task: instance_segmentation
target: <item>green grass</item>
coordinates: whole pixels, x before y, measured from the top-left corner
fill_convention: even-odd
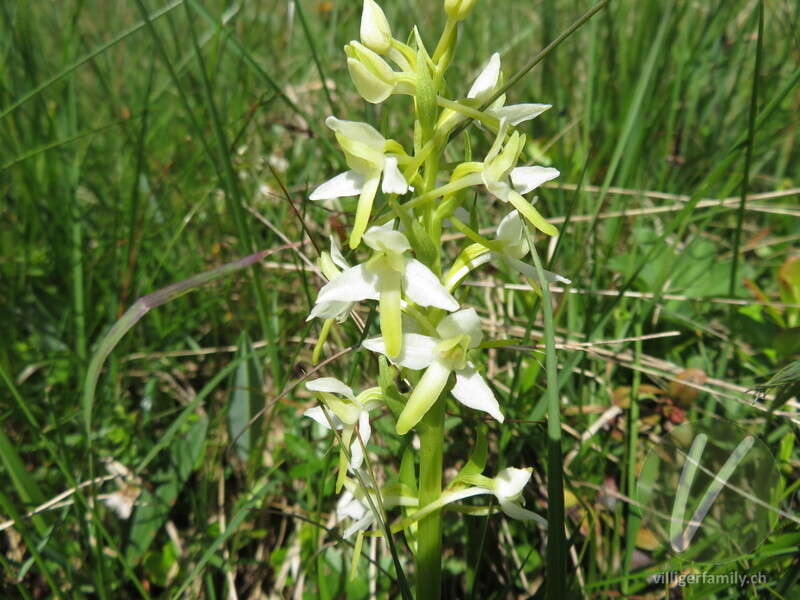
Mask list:
[[[307,201],[308,191],[342,170],[343,160],[323,119],[328,115],[370,122],[408,140],[414,112],[407,98],[390,99],[391,113],[382,114],[356,97],[341,47],[359,34],[360,2],[273,2],[11,2],[0,6],[0,341],[0,516],[15,523],[0,532],[3,595],[26,598],[174,598],[277,597],[338,598],[399,597],[398,574],[384,542],[366,540],[356,582],[348,581],[352,549],[333,518],[336,450],[301,414],[313,401],[300,382],[309,372],[318,323],[304,323],[322,281],[305,262],[352,218],[353,202],[337,213]],[[712,415],[746,424],[767,444],[781,465],[786,513],[798,513],[797,399],[772,411],[745,391],[799,357],[800,275],[790,262],[799,247],[800,6],[788,0],[764,3],[763,36],[759,39],[759,2],[612,1],[508,91],[509,102],[544,102],[554,107],[526,127],[528,159],[559,168],[561,177],[540,192],[540,212],[564,229],[556,246],[539,246],[543,262],[574,281],[568,293],[553,292],[555,335],[559,342],[556,390],[561,406],[568,553],[567,586],[591,597],[664,597],[646,578],[653,572],[693,568],[664,551],[637,548],[638,512],[630,502],[645,447],[677,423]],[[486,366],[509,422],[484,424],[448,404],[446,464],[460,466],[473,449],[479,427],[488,432],[490,475],[509,465],[534,467],[527,507],[545,515],[549,479],[546,378],[541,303],[521,282],[500,267],[475,274],[468,300],[487,321],[486,338],[517,342],[491,351]],[[444,597],[525,597],[542,592],[546,566],[544,531],[499,517],[480,519],[445,515]],[[463,95],[492,52],[500,51],[507,79],[593,5],[582,0],[523,2],[479,2],[464,26],[447,84]],[[681,588],[683,598],[791,597],[800,572],[798,526],[782,517],[771,536],[734,570],[766,575],[767,584],[739,589],[705,583]],[[144,315],[108,356],[88,415],[83,399],[91,357],[110,328],[140,297],[260,250],[274,250],[263,262],[176,298]],[[445,18],[438,3],[383,2],[397,38],[417,23],[427,45],[434,45]],[[372,460],[382,478],[396,475],[404,447],[388,419],[376,418]],[[368,354],[352,349],[319,372],[377,386],[378,365]],[[704,392],[683,404],[669,381],[690,367],[706,373]],[[131,518],[121,519],[96,498],[119,491],[141,492]],[[334,335],[326,357],[357,343],[362,336],[350,321]],[[474,127],[467,129],[474,157],[484,155],[492,140]],[[102,481],[113,459],[130,470],[126,480]],[[408,578],[414,577],[404,537],[393,538]],[[623,412],[581,439],[616,400]],[[502,213],[496,204],[479,212],[482,227],[491,227]],[[307,234],[281,190],[281,183],[311,232]],[[233,438],[265,407],[245,436]]]

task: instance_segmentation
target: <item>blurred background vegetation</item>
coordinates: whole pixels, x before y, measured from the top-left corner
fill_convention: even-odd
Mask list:
[[[410,140],[414,110],[407,98],[394,98],[384,115],[358,98],[348,76],[342,46],[359,35],[360,1],[7,1],[0,6],[0,376],[0,491],[2,587],[9,597],[120,598],[358,598],[396,594],[394,567],[382,543],[368,544],[355,582],[346,581],[353,549],[339,539],[332,495],[335,460],[327,451],[331,443],[300,416],[313,401],[298,382],[309,371],[317,324],[304,322],[322,281],[305,264],[317,256],[289,201],[302,215],[319,247],[353,215],[310,204],[307,192],[339,171],[343,161],[323,120],[329,115],[368,122]],[[540,211],[563,230],[557,245],[541,246],[556,271],[572,279],[572,290],[557,297],[564,418],[571,587],[588,597],[766,597],[789,597],[800,572],[797,525],[784,519],[761,548],[736,565],[741,572],[765,572],[769,583],[741,590],[709,585],[668,592],[648,580],[653,571],[692,569],[653,545],[639,527],[633,483],[646,443],[686,420],[713,415],[746,423],[776,454],[784,480],[784,510],[797,513],[797,400],[753,402],[746,390],[798,357],[800,350],[800,228],[798,126],[800,115],[800,5],[790,0],[764,1],[764,31],[758,38],[760,1],[613,1],[509,91],[509,103],[540,102],[554,106],[525,129],[529,160],[560,169],[561,177],[540,192]],[[527,597],[536,593],[544,576],[542,532],[517,523],[453,517],[448,524],[445,562],[448,597]],[[500,52],[508,78],[592,6],[586,0],[480,1],[463,28],[447,85],[462,97],[492,52]],[[535,467],[527,507],[546,514],[543,373],[535,351],[492,350],[486,367],[511,423],[488,424],[494,472],[510,464]],[[276,249],[264,262],[152,310],[119,344],[104,366],[87,436],[82,399],[88,363],[102,336],[138,298],[175,282],[263,249]],[[540,344],[537,298],[499,267],[476,278],[470,298],[486,321],[487,337]],[[431,48],[445,19],[439,2],[382,2],[398,39],[416,25]],[[326,374],[376,379],[377,366],[353,351],[328,367]],[[478,422],[452,413],[452,459],[468,456]],[[402,445],[389,435],[373,449],[390,478]],[[357,331],[344,327],[327,354],[358,342]],[[480,157],[492,141],[471,127],[472,150]],[[483,212],[488,227],[503,214],[494,206]],[[235,436],[266,406],[266,411],[239,439]],[[640,341],[600,343],[639,336],[662,336]]]

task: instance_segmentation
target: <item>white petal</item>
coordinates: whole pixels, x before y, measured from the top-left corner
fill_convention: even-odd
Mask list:
[[[532,468],[522,469],[510,467],[501,471],[494,479],[496,486],[496,494],[499,498],[503,498],[514,501],[518,498],[531,478]]]
[[[523,275],[530,278],[535,281],[540,282],[537,270],[533,266],[516,259],[504,255],[499,258]],[[571,284],[571,280],[550,271],[544,270],[545,279],[547,283],[560,283],[568,285]]]
[[[407,259],[403,277],[402,286],[409,299],[422,306],[432,306],[449,311],[456,311],[460,306],[455,299],[440,282],[438,278],[430,269],[416,259]]]
[[[475,98],[482,102],[488,98],[491,94],[498,81],[500,72],[501,61],[499,53],[494,53],[491,58],[488,64],[480,74],[469,91],[468,98]]]
[[[473,308],[467,308],[454,313],[443,318],[437,327],[437,331],[443,340],[451,339],[463,334],[470,336],[471,340],[469,347],[473,348],[480,344],[483,336],[482,332],[480,319]]]
[[[364,175],[351,170],[336,176],[319,186],[310,194],[309,199],[313,201],[335,199],[335,198],[355,196],[361,193],[365,179]]]
[[[331,421],[337,430],[341,430],[343,427],[343,422],[334,414],[322,406],[317,406],[307,409],[304,413],[304,415],[312,419],[327,429],[331,429],[329,421],[326,418],[324,413],[326,412],[330,418],[330,423]]]
[[[382,150],[386,140],[374,127],[365,123],[345,120],[340,120],[330,115],[326,120],[326,125],[331,129],[349,139],[363,143],[377,150]]]
[[[470,408],[488,413],[500,423],[504,422],[504,417],[500,411],[498,403],[493,393],[482,377],[471,363],[467,363],[467,368],[456,372],[456,383],[452,391],[453,396],[460,402]]]
[[[343,395],[349,399],[355,400],[355,397],[351,388],[337,379],[332,377],[324,377],[306,381],[306,388],[310,391],[326,392]]]
[[[407,238],[402,232],[392,230],[393,221],[382,226],[374,226],[367,229],[362,238],[365,244],[374,250],[391,252],[401,254],[405,252],[411,248]]]
[[[344,258],[332,234],[329,237],[331,245],[331,251],[330,253],[333,263],[343,270],[349,268],[349,264],[347,262]]]
[[[420,370],[428,367],[434,359],[433,351],[439,340],[431,337],[419,334],[404,334],[402,337],[402,348],[400,353],[393,361],[402,366],[415,370]],[[378,337],[366,340],[361,345],[371,351],[386,355],[385,345],[382,337]]]
[[[369,509],[361,501],[357,500],[349,490],[345,490],[337,503],[336,513],[337,517],[341,518],[348,517],[352,519],[360,519],[366,515]]]
[[[382,184],[381,188],[384,193],[391,194],[405,194],[408,190],[408,184],[398,167],[398,162],[396,158],[390,156],[385,159]]]
[[[520,520],[531,520],[535,521],[543,526],[547,526],[547,522],[543,517],[516,504],[503,499],[498,499],[500,506],[505,514],[512,518]]]
[[[533,119],[549,109],[552,105],[542,104],[520,104],[491,109],[487,111],[490,115],[497,117],[498,119],[507,118],[510,124],[516,126],[523,122]]]
[[[374,515],[370,512],[355,523],[346,529],[343,533],[343,539],[347,539],[349,537],[354,533],[361,530],[366,530],[374,521]]]
[[[504,217],[499,224],[496,235],[496,239],[507,244],[518,244],[523,232],[522,219],[518,211],[514,210]]]
[[[350,458],[349,467],[355,470],[360,468],[363,463],[364,457],[364,453],[358,438],[354,436],[350,449]]]
[[[344,271],[327,284],[321,288],[316,303],[336,301],[354,302],[367,299],[377,300],[379,297],[377,276],[366,269],[365,265],[361,264]]]
[[[352,309],[353,303],[345,301],[331,301],[327,302],[317,302],[312,309],[305,321],[309,321],[315,318],[319,318],[328,319],[332,318],[344,320],[344,319]]]
[[[513,169],[510,174],[512,184],[517,192],[524,195],[540,186],[542,184],[559,176],[560,172],[556,169],[548,167],[534,166],[528,167],[518,167]]]

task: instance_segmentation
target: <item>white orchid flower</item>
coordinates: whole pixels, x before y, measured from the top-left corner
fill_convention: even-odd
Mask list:
[[[364,459],[362,443],[365,447],[371,436],[371,429],[368,417],[369,411],[382,405],[380,388],[371,388],[356,397],[349,386],[332,377],[324,377],[306,382],[306,387],[323,405],[307,409],[303,414],[329,429],[332,427],[341,431],[341,440],[350,450],[350,463],[343,451],[340,455],[339,475],[337,481],[337,492],[341,489],[348,468],[359,469]],[[358,436],[354,435],[357,426]]]
[[[507,119],[510,125],[515,126],[537,117],[552,106],[551,105],[530,103],[504,106],[505,95],[502,95],[485,110],[487,114],[500,120]],[[469,92],[467,97],[476,101],[478,106],[482,105],[499,87],[501,68],[501,62],[499,53],[494,53],[487,65],[478,77]]]
[[[347,540],[353,533],[365,531],[375,522],[376,518],[367,500],[365,491],[349,478],[344,481],[345,490],[337,503],[336,514],[339,519],[349,518],[355,521],[343,533],[343,538]],[[404,494],[403,487],[399,484],[390,484],[380,489],[380,503],[385,508],[400,506],[414,507],[418,506],[418,499],[408,495],[408,489]],[[366,491],[370,494],[373,505],[378,506],[378,501],[375,490],[371,488]]]
[[[446,278],[445,285],[449,290],[453,290],[467,274],[479,266],[492,261],[500,261],[504,262],[524,276],[535,282],[540,283],[538,273],[534,267],[520,260],[527,255],[530,249],[525,231],[523,222],[519,212],[515,210],[504,217],[498,227],[496,237],[491,248],[479,243],[472,244],[464,249]],[[557,283],[570,284],[571,280],[557,274],[545,270],[544,274],[546,283]]]
[[[503,106],[507,97],[503,94],[481,113],[476,110],[486,102],[496,91],[500,87],[501,69],[500,55],[496,52],[490,59],[487,65],[478,76],[469,91],[467,97],[456,102],[439,100],[446,109],[442,113],[438,127],[440,131],[449,131],[468,117],[472,117],[479,126],[486,125],[496,131],[501,120],[505,118],[512,127],[527,121],[534,119],[550,108],[548,104],[529,103]]]
[[[522,493],[530,479],[532,472],[531,468],[522,469],[511,467],[502,470],[493,480],[481,475],[467,476],[464,481],[478,485],[463,490],[444,492],[441,501],[448,504],[463,499],[479,495],[494,495],[504,513],[514,519],[535,521],[544,526],[548,525],[546,520],[539,515],[522,507],[525,503]]]
[[[400,144],[386,139],[369,124],[340,120],[330,116],[326,120],[326,125],[335,132],[336,137],[345,154],[346,160],[351,169],[322,184],[308,197],[312,200],[325,200],[360,195],[352,233],[349,244],[352,249],[357,247],[366,228],[379,184],[384,193],[403,194],[408,190],[408,184],[398,168],[398,154],[403,152]]]
[[[468,349],[477,347],[483,339],[480,320],[473,308],[461,310],[445,317],[436,328],[439,338],[413,333],[402,334],[402,349],[394,360],[403,367],[415,370],[426,369],[397,420],[396,430],[402,436],[418,423],[436,401],[447,383],[451,373],[456,372],[456,383],[452,390],[453,397],[465,406],[486,412],[502,423],[504,419],[495,396],[475,367],[467,358]],[[362,345],[369,350],[389,355],[384,337],[364,340]]]
[[[326,302],[316,302],[310,314],[306,319],[307,322],[315,318],[334,319],[340,323],[346,320],[351,311],[354,304],[353,302],[339,301],[334,300]],[[342,270],[346,270],[351,267],[344,258],[332,235],[330,237],[331,249],[330,253],[322,251],[319,261],[320,268],[328,281],[332,281],[341,274]]]
[[[431,306],[449,311],[457,310],[459,306],[454,297],[447,291],[433,272],[416,259],[404,257],[404,253],[410,249],[410,245],[404,233],[392,230],[393,221],[383,226],[371,227],[363,236],[364,243],[375,251],[367,262],[345,270],[322,288],[316,301],[331,307],[333,302],[353,302],[370,299],[380,301],[380,323],[386,350],[389,356],[397,356],[401,349],[402,339],[401,296],[403,292],[408,299],[421,306]]]
[[[559,171],[553,168],[537,166],[515,167],[525,143],[525,136],[516,131],[506,139],[508,128],[508,118],[503,118],[495,141],[483,163],[471,162],[460,165],[461,171],[456,179],[428,194],[431,198],[445,194],[449,194],[469,186],[484,185],[491,194],[504,202],[510,203],[539,230],[548,235],[558,235],[558,230],[544,219],[540,214],[522,195],[532,191],[544,183],[553,179],[560,175]]]

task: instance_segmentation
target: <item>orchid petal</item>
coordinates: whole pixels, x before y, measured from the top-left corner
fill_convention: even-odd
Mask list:
[[[461,403],[470,408],[488,413],[500,423],[504,422],[504,417],[500,411],[499,404],[492,391],[472,364],[468,363],[466,368],[456,372],[456,383],[452,390],[453,396]]]
[[[517,504],[501,498],[497,498],[501,508],[506,515],[517,520],[529,521],[535,521],[543,526],[547,526],[547,520],[533,512],[523,508]]]
[[[507,119],[510,125],[515,126],[537,117],[550,108],[553,105],[527,103],[488,109],[487,113],[499,119]]]
[[[480,344],[483,336],[480,319],[477,314],[474,308],[468,308],[453,313],[443,318],[437,327],[437,331],[443,340],[455,338],[463,334],[468,335],[471,340],[469,347],[473,348]]]
[[[384,193],[389,194],[405,194],[408,190],[408,184],[398,166],[397,158],[393,157],[386,157],[384,165],[383,178],[381,188]]]
[[[331,423],[333,423],[335,429],[340,430],[343,428],[344,424],[338,417],[326,408],[320,406],[316,406],[306,410],[303,415],[312,419],[327,429],[331,429]],[[330,418],[330,423],[325,416],[326,412]]]
[[[434,359],[433,352],[438,340],[431,337],[419,334],[407,333],[402,336],[402,349],[394,361],[401,366],[415,370],[420,370],[429,366]],[[373,352],[375,352],[387,355],[385,344],[382,337],[366,339],[361,346]]]
[[[553,179],[559,176],[560,172],[556,169],[548,167],[534,166],[518,167],[513,169],[510,174],[512,184],[517,192],[523,195],[537,188],[544,183]]]
[[[321,302],[317,301],[305,321],[309,321],[315,318],[332,319],[343,320],[352,308],[352,302],[348,301],[325,301]]]
[[[500,259],[507,263],[511,267],[526,277],[538,282],[541,283],[538,272],[534,267],[519,260],[514,259],[507,256],[500,256]],[[561,283],[567,285],[572,284],[571,280],[552,272],[543,269],[546,283]]]
[[[350,170],[336,176],[319,186],[308,196],[311,201],[328,200],[344,197],[359,195],[364,187],[365,176],[354,171]]]
[[[499,53],[494,53],[487,65],[476,79],[468,94],[468,98],[474,98],[481,102],[485,101],[492,93],[499,79],[501,62]]]
[[[379,297],[377,276],[367,270],[365,265],[361,264],[344,271],[331,281],[321,288],[317,300],[318,304],[322,302],[341,301],[354,302],[369,299],[376,301]]]
[[[331,245],[331,250],[330,255],[332,260],[335,265],[344,270],[349,268],[349,265],[342,254],[339,248],[334,239],[333,235],[330,235],[329,237]]]
[[[453,312],[459,308],[459,304],[441,283],[434,273],[427,267],[416,259],[408,259],[403,277],[403,288],[408,298],[420,306],[432,306]]]
[[[310,391],[325,392],[343,395],[349,399],[355,401],[355,397],[352,389],[344,383],[333,377],[324,377],[306,381],[306,388]]]

